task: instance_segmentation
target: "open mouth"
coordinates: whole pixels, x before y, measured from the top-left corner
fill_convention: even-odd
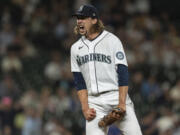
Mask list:
[[[84,30],[84,26],[78,26],[79,28],[79,30]]]

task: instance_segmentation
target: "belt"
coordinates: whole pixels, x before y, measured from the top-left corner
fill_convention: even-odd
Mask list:
[[[112,91],[103,91],[105,92],[101,92],[98,94],[103,94],[111,92]]]
[[[95,94],[91,94],[88,96],[99,96],[110,92],[117,91],[119,90],[112,90],[110,91],[105,91]]]

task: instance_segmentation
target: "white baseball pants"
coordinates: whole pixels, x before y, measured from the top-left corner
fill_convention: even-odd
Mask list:
[[[117,106],[119,101],[119,92],[117,91],[112,91],[100,95],[98,96],[90,96],[88,97],[88,101],[90,108],[94,108],[96,111],[96,118],[91,121],[86,121],[86,135],[107,135],[109,127],[102,129],[104,128],[99,128],[98,125],[99,120],[110,112],[113,108]],[[118,121],[115,123],[114,124],[122,131],[123,135],[142,135],[140,127],[137,119],[135,114],[133,102],[126,104],[126,113],[125,117],[123,121]]]

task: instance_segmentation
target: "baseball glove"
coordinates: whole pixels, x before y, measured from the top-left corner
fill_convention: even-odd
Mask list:
[[[104,116],[98,123],[99,127],[101,127],[102,128],[112,124],[113,123],[118,120],[120,120],[120,121],[124,118],[125,114],[126,113],[119,108],[114,108],[111,112]]]

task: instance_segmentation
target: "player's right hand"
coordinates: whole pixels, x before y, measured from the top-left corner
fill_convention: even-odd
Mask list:
[[[94,108],[89,108],[84,110],[83,111],[83,112],[85,119],[89,121],[93,120],[96,116],[96,112]]]

